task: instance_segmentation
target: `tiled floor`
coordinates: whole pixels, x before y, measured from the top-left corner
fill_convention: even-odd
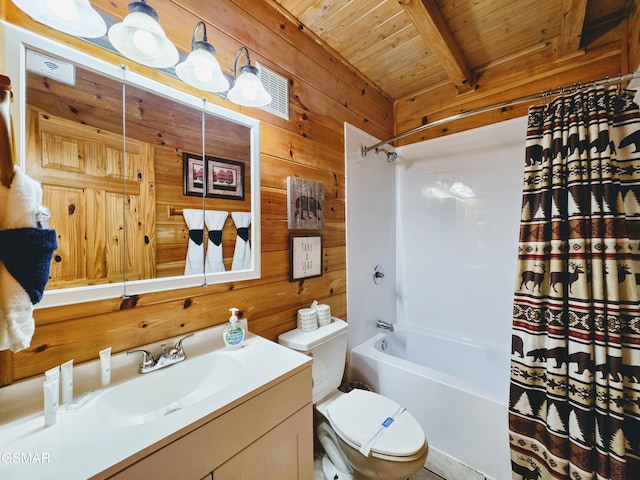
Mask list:
[[[412,476],[407,480],[446,480],[434,473],[424,468],[419,472]]]
[[[430,449],[427,465],[428,468],[424,468],[406,480],[486,480],[485,476],[479,472],[448,457],[435,449]],[[314,462],[314,480],[324,480],[322,472],[321,461],[318,455]]]
[[[434,473],[424,468],[419,472],[412,476],[406,480],[446,480]],[[323,480],[322,474],[316,470],[314,473],[314,480]]]
[[[430,471],[425,468],[406,480],[448,480]],[[314,480],[324,480],[321,472],[321,468],[317,458],[314,467]]]

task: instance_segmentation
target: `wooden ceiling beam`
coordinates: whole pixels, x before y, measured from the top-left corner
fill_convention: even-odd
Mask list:
[[[558,57],[562,57],[576,53],[580,48],[581,39],[582,37],[587,6],[587,0],[562,0],[562,20],[560,37],[558,45]]]
[[[468,66],[460,48],[448,26],[435,0],[400,0],[401,4],[432,53],[438,60],[459,93],[469,92],[474,89],[474,77]]]

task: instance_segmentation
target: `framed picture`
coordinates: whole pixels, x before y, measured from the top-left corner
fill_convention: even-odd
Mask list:
[[[205,196],[211,198],[221,198],[237,200],[244,200],[245,196],[244,188],[245,184],[245,163],[205,155],[204,163],[202,155],[183,152],[183,194],[189,196]]]
[[[206,196],[214,198],[223,198],[239,200],[244,200],[244,163],[207,156],[206,159],[207,184]]]
[[[183,154],[183,194],[189,196],[196,196],[200,197],[204,194],[205,171],[205,166],[201,155],[198,155],[185,152]]]
[[[322,276],[322,262],[323,258],[322,251],[322,235],[290,235],[290,281],[292,282],[304,279]]]
[[[324,183],[317,182],[296,177],[287,177],[287,216],[289,229],[323,229],[325,226],[324,203]]]

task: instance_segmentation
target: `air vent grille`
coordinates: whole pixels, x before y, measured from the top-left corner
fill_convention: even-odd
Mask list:
[[[271,103],[261,108],[266,111],[289,121],[289,109],[288,82],[286,78],[274,72],[257,62],[256,63],[259,73],[259,77],[265,88],[273,98]]]

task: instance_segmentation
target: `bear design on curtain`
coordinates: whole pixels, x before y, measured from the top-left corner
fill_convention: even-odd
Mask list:
[[[623,480],[640,479],[640,276],[640,113],[630,91],[600,87],[565,95],[544,106],[534,106],[529,109],[517,273],[514,298],[509,415],[512,479]]]

